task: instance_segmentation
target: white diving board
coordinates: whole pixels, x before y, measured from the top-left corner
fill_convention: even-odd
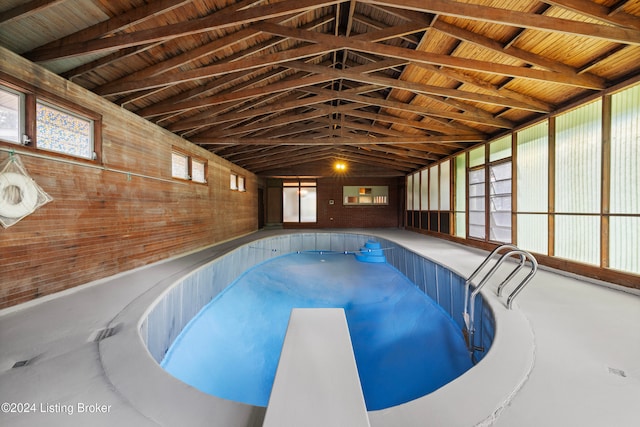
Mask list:
[[[340,308],[307,308],[292,310],[264,421],[263,427],[370,427],[351,342],[344,310]]]

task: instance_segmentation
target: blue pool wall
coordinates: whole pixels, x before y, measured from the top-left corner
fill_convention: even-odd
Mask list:
[[[387,262],[409,278],[416,286],[439,304],[463,330],[464,290],[464,278],[455,272],[393,242],[370,234],[326,232],[322,233],[306,232],[281,235],[253,241],[230,252],[185,275],[166,291],[147,311],[140,322],[139,331],[146,348],[157,363],[161,362],[173,342],[190,320],[206,305],[245,271],[252,267],[269,259],[292,252],[325,250],[355,252],[369,239],[379,241],[387,257]],[[474,361],[479,362],[489,349],[494,338],[495,326],[493,313],[483,298],[476,298],[475,310],[476,322],[475,346],[479,349],[474,352]]]

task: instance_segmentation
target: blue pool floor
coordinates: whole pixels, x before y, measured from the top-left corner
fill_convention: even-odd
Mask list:
[[[260,406],[267,405],[292,308],[341,307],[345,310],[367,409],[374,410],[393,406],[430,393],[468,370],[471,364],[460,330],[447,313],[393,267],[385,263],[365,263],[356,261],[353,255],[333,252],[307,252],[280,256],[259,265],[246,272],[199,313],[186,327],[166,354],[162,366],[175,377],[207,393],[228,399]]]

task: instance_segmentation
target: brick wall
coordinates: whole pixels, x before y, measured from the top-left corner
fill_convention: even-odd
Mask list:
[[[358,228],[389,227],[397,227],[401,225],[401,216],[403,212],[400,207],[400,194],[405,178],[399,178],[325,178],[317,180],[317,192],[318,218],[317,227],[322,228],[345,228],[354,227]],[[343,206],[343,186],[389,186],[389,196],[388,205],[382,206]],[[330,200],[334,200],[334,204],[330,204]]]
[[[254,175],[99,97],[0,47],[0,79],[16,81],[88,109],[102,116],[102,145],[99,163],[79,162],[72,163],[33,156],[55,157],[48,153],[0,141],[0,162],[8,157],[6,150],[14,149],[22,159],[29,173],[42,188],[53,197],[53,201],[8,229],[0,228],[0,309],[76,286],[172,256],[245,234],[257,230],[257,180]],[[207,161],[207,185],[171,179],[171,155],[172,147]],[[246,177],[246,192],[231,191],[228,186],[231,171]]]

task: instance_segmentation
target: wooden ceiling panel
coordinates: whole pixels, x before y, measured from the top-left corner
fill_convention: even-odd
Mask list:
[[[0,44],[191,141],[255,173],[266,176],[327,176],[333,174],[331,164],[337,157],[351,162],[350,175],[400,176],[552,112],[558,108],[640,74],[640,0],[548,0],[300,0],[57,0],[31,9],[21,1],[7,0],[0,5]]]

